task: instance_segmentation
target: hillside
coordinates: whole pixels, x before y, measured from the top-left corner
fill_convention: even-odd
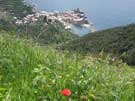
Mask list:
[[[52,48],[48,48],[42,47],[28,40],[24,39],[16,39],[15,37],[8,35],[11,33],[4,32],[0,32],[0,90],[0,100],[12,101],[12,100],[16,101],[21,100],[25,101],[50,100],[60,100],[64,101],[69,100],[89,100],[112,101],[117,100],[121,101],[125,101],[134,100],[134,96],[135,70],[131,68],[125,64],[117,61],[116,63],[110,63],[111,57],[101,58],[95,58],[91,56],[82,57],[81,55],[67,52],[62,53]],[[62,96],[60,92],[63,88],[67,88],[71,90],[71,96],[66,98],[67,97]]]
[[[53,23],[55,24],[50,24],[46,25],[44,19],[45,18],[39,18],[37,22],[35,23],[31,23],[19,25],[18,26],[15,22],[15,18],[17,19],[21,19],[27,15],[31,14],[32,13],[33,15],[33,8],[24,3],[24,0],[0,0],[0,30],[3,30],[11,32],[15,32],[15,35],[18,37],[24,37],[29,39],[33,39],[34,41],[44,45],[44,44],[48,45],[53,44],[60,44],[66,42],[70,40],[72,40],[78,37],[78,35],[76,35],[67,30],[65,30],[63,25],[58,22]]]
[[[95,33],[91,33],[84,36],[76,40],[72,41],[67,44],[62,46],[62,49],[65,49],[77,51],[85,53],[94,53],[94,54],[98,53],[102,51],[106,53],[112,54],[121,58],[129,64],[135,65],[135,25],[133,24],[122,27],[119,27],[102,31],[97,32]]]
[[[135,64],[135,26],[134,24],[123,27],[116,28],[88,34],[82,37],[74,34],[67,30],[65,30],[62,24],[58,22],[52,23],[45,22],[42,17],[37,20],[37,22],[19,25],[16,24],[14,18],[20,19],[29,14],[33,13],[33,8],[24,3],[24,0],[0,0],[0,101],[134,101],[135,97],[135,69],[120,60],[114,60],[111,55],[120,56],[122,59],[130,64]],[[58,46],[62,50],[54,49]],[[104,56],[103,51],[107,53]],[[89,53],[84,55],[80,53]],[[94,55],[98,53],[98,56]],[[66,92],[62,92],[65,90],[66,88]]]
[[[13,16],[21,18],[29,14],[33,13],[32,9],[34,9],[32,7],[24,3],[24,0],[0,0],[0,10],[4,11],[2,12],[7,12],[11,14]]]

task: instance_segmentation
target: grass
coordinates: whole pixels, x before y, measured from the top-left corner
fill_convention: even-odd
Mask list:
[[[9,32],[0,31],[0,101],[134,101],[135,97],[135,70],[126,64],[118,60],[114,61],[109,55],[105,56],[100,53],[100,57],[96,57],[92,54],[84,56],[76,52],[73,53],[68,51],[59,51],[49,46],[41,46],[32,41],[38,42],[44,44],[58,44],[65,43],[70,40],[76,38],[77,36],[64,30],[60,24],[45,26],[43,26],[44,22],[40,21],[34,25],[18,26],[14,25],[13,20],[13,16],[21,18],[32,12],[32,8],[22,3],[23,0],[0,0],[1,5],[0,10],[6,10],[8,13],[3,13],[0,17],[0,29]],[[70,89],[72,94],[68,97],[61,96],[61,90],[66,88]],[[128,30],[128,27],[125,32],[131,33],[132,36],[135,33],[131,30],[135,28],[131,26]],[[21,34],[20,38],[16,38],[15,35],[20,33]],[[112,29],[116,32],[117,32],[117,29]],[[79,42],[75,40],[78,46]],[[88,41],[83,37],[87,43]],[[109,32],[113,32],[110,29]],[[86,47],[88,51],[89,47]],[[79,46],[83,44],[79,44]]]
[[[83,101],[94,101],[92,100],[101,101],[134,101],[135,97],[135,70],[124,63],[117,61],[113,62],[113,60],[108,56],[104,58],[101,53],[101,58],[95,58],[90,55],[84,57],[79,54],[75,53],[71,53],[67,51],[60,52],[50,47],[42,47],[30,41],[23,39],[16,39],[15,37],[7,35],[6,32],[1,32],[0,35],[0,99],[4,101],[11,101],[9,100],[18,101],[54,101],[54,100],[58,101],[62,100],[63,101],[69,100],[74,101],[82,100]],[[60,94],[61,90],[65,88],[71,89],[72,94],[68,99]]]

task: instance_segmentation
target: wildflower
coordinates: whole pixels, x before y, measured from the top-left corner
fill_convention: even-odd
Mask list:
[[[70,96],[71,95],[71,91],[68,89],[63,89],[61,92],[62,95],[65,96]]]
[[[84,101],[87,99],[86,96],[81,96],[81,100]]]
[[[90,96],[92,99],[97,99],[95,95],[91,93]]]
[[[52,84],[55,85],[56,83],[56,81],[54,80],[52,80]]]

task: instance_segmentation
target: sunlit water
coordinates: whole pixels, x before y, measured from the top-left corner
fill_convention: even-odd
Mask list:
[[[93,23],[97,30],[101,30],[118,26],[123,25],[129,24],[131,23],[135,23],[135,0],[26,0],[31,4],[36,6],[39,10],[54,11],[63,11],[70,10],[74,9],[79,8],[85,12],[89,20],[89,21]],[[73,30],[77,33],[81,34],[81,35],[85,34],[89,32],[90,31],[83,28],[80,29],[76,28]]]

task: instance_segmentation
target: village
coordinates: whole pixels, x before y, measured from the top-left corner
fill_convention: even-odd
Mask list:
[[[43,11],[39,11],[33,14],[28,15],[21,20],[19,20],[15,17],[14,19],[16,20],[15,23],[18,24],[22,24],[33,23],[37,21],[39,21],[37,20],[41,17],[44,17],[45,22],[49,23],[53,23],[52,24],[57,21],[61,23],[62,23],[65,28],[66,29],[70,30],[72,27],[72,25],[75,25],[87,28],[91,30],[91,32],[95,32],[96,30],[96,29],[92,23],[88,23],[90,22],[88,21],[86,16],[85,13],[78,8],[77,9],[69,11],[61,12],[57,11],[51,12]]]

